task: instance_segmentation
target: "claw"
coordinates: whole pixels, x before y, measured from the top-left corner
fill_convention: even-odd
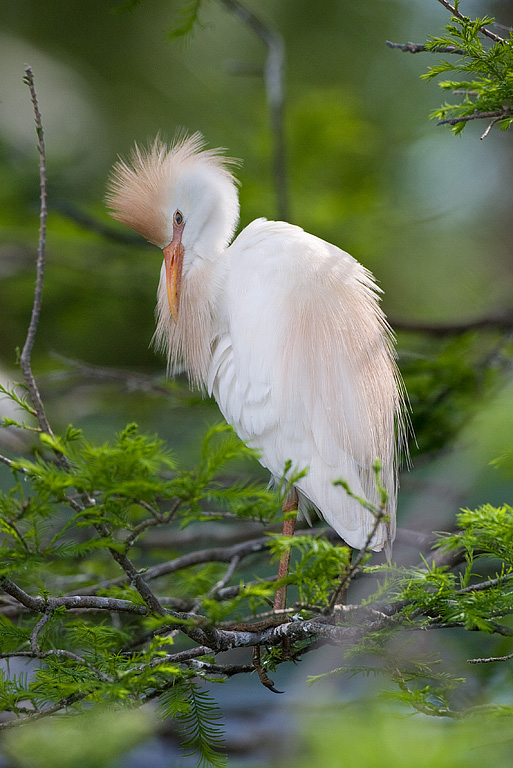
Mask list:
[[[268,689],[274,693],[280,694],[285,692],[277,690],[274,686],[274,681],[269,678],[262,666],[261,661],[260,650],[260,646],[256,645],[253,649],[253,665],[259,677],[261,683]]]

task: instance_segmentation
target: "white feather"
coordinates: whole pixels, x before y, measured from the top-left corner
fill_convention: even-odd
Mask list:
[[[380,525],[371,543],[377,551],[390,544],[395,534],[397,440],[394,428],[402,435],[403,400],[388,326],[378,303],[378,289],[370,273],[345,252],[289,224],[258,219],[252,223],[226,248],[239,216],[235,182],[216,153],[201,151],[197,138],[194,147],[183,141],[175,151],[159,148],[167,173],[158,171],[158,158],[151,157],[155,175],[152,200],[162,200],[161,218],[171,221],[176,208],[183,212],[184,269],[178,323],[171,318],[164,274],[159,284],[157,343],[167,350],[170,366],[182,359],[192,381],[213,394],[226,420],[233,425],[242,440],[258,450],[263,464],[279,479],[287,462],[308,473],[297,482],[301,511],[313,506],[351,547],[363,548],[374,526],[374,516],[333,481],[345,479],[353,494],[380,505],[372,465],[378,457],[382,463],[382,482],[389,492],[389,522]],[[122,199],[135,200],[135,192],[125,191],[132,171],[124,164],[114,180],[110,200],[120,219],[128,223]]]

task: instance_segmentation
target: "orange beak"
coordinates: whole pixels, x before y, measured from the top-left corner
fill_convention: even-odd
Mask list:
[[[184,250],[181,241],[181,230],[174,232],[172,242],[163,249],[165,265],[167,290],[169,304],[172,316],[177,323],[179,309]]]

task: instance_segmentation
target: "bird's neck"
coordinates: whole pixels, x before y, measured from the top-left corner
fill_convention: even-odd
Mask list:
[[[169,307],[165,274],[161,273],[158,292],[157,313],[157,329],[155,335],[155,344],[168,354],[168,370],[173,371],[182,363],[185,368],[192,384],[200,388],[205,388],[212,351],[212,344],[218,332],[224,277],[224,261],[221,254],[215,258],[203,259],[197,258],[183,277],[178,318],[176,323],[171,315]]]

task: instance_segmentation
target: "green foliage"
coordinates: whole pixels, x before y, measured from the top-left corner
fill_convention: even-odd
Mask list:
[[[297,586],[300,604],[326,607],[339,578],[346,573],[349,567],[351,551],[347,546],[334,546],[326,538],[306,535],[285,536],[280,534],[273,537],[270,547],[276,561],[288,550],[298,553],[298,557],[294,559],[286,582]]]
[[[413,718],[405,716],[404,708],[379,705],[373,699],[367,699],[356,705],[338,705],[334,703],[312,712],[305,708],[304,717],[305,727],[301,729],[301,740],[291,761],[283,765],[305,768],[313,763],[333,768],[409,768],[414,765],[418,768],[480,768],[484,765],[493,765],[497,768],[507,768],[511,761],[511,737],[512,715],[508,711],[495,718],[479,711],[467,719],[447,722],[432,718]]]
[[[369,705],[356,719],[348,710],[330,711],[318,726],[319,744],[309,741],[295,763],[333,765],[342,751],[344,765],[381,765],[442,764],[449,753],[452,765],[484,764],[483,757],[458,759],[469,730],[432,724],[436,717],[454,720],[473,711],[457,695],[463,679],[417,639],[457,631],[462,644],[478,640],[481,655],[508,662],[512,635],[512,508],[487,505],[460,514],[457,531],[440,537],[439,549],[452,556],[457,568],[426,562],[418,566],[369,566],[370,551],[352,561],[348,548],[332,545],[323,535],[269,536],[269,547],[262,546],[262,529],[245,550],[231,543],[209,547],[207,522],[270,524],[280,520],[280,501],[301,475],[288,464],[278,494],[239,479],[240,466],[255,457],[224,423],[209,429],[193,469],[158,437],[141,434],[134,423],[106,442],[94,442],[72,426],[61,435],[43,433],[24,389],[0,387],[21,410],[28,424],[6,418],[4,426],[14,425],[39,433],[33,456],[4,461],[12,470],[12,487],[0,494],[0,583],[4,593],[0,605],[0,707],[25,726],[8,734],[5,745],[15,764],[103,766],[152,732],[155,726],[135,707],[157,700],[163,717],[174,718],[182,730],[184,750],[197,756],[199,765],[224,766],[219,710],[206,686],[258,668],[256,664],[224,664],[222,654],[234,646],[246,647],[248,663],[253,645],[264,648],[260,671],[272,670],[326,642],[341,646],[342,665],[315,680],[363,674],[387,686],[387,704],[434,717],[404,723]],[[375,161],[382,141],[349,91],[301,82],[302,97],[296,100],[291,158],[296,186],[312,193],[302,197],[302,222],[327,230],[353,218],[368,222],[361,214],[380,201]],[[448,445],[493,379],[475,336],[467,335],[418,355],[406,373],[422,451]],[[511,42],[492,45],[481,39],[480,25],[491,20],[454,20],[448,27],[448,36],[430,41],[431,51],[457,44],[464,54],[429,70],[428,79],[454,70],[470,79],[440,83],[445,90],[463,90],[463,105],[445,105],[435,116],[467,116],[479,111],[505,110],[498,127],[507,128],[511,120]],[[275,559],[292,549],[288,613],[268,615],[277,585],[263,579],[270,553]],[[170,38],[188,36],[197,24],[202,0],[182,2]],[[337,586],[362,575],[360,585],[350,584],[350,604],[332,607]],[[491,759],[499,766],[505,731],[489,729],[495,740]],[[511,706],[491,704],[486,713],[510,724]],[[10,660],[30,660],[30,674],[19,674],[9,668]],[[102,309],[87,303],[88,315],[114,319]],[[81,318],[76,294],[67,318]],[[262,200],[260,176],[258,194],[247,184],[257,209]],[[386,502],[377,464],[374,471],[383,506]],[[67,227],[59,223],[53,234],[62,238]],[[106,260],[102,251],[102,270],[95,270],[104,281]],[[54,291],[62,303],[62,284]],[[151,267],[139,267],[146,278]]]
[[[178,19],[174,26],[169,30],[168,35],[169,39],[183,38],[192,34],[197,23],[202,0],[187,0],[189,1],[180,6],[178,13]]]
[[[472,116],[476,113],[488,113],[491,118],[496,117],[500,130],[506,130],[513,122],[513,37],[510,33],[508,38],[493,42],[483,35],[482,28],[491,25],[495,19],[488,17],[472,19],[468,17],[453,17],[445,27],[447,34],[439,37],[431,37],[426,45],[427,50],[434,52],[451,47],[456,50],[448,59],[428,68],[428,72],[421,77],[428,80],[451,73],[463,74],[467,78],[463,80],[443,80],[438,84],[443,90],[461,95],[462,99],[460,103],[446,102],[430,116],[438,121]],[[468,121],[452,123],[452,130],[454,134],[462,133]]]
[[[460,717],[465,713],[454,708],[454,692],[465,680],[441,666],[439,657],[419,653],[412,635],[419,630],[444,630],[459,628],[488,637],[483,658],[470,660],[474,663],[494,661],[495,655],[489,648],[494,634],[504,637],[501,647],[502,653],[496,660],[508,660],[513,640],[513,565],[512,561],[513,509],[508,506],[496,507],[485,505],[475,510],[465,510],[458,517],[458,531],[450,534],[440,534],[438,546],[446,555],[451,554],[463,561],[464,567],[456,574],[447,565],[441,566],[425,561],[423,567],[365,566],[365,572],[381,579],[376,591],[365,600],[360,611],[380,609],[383,605],[396,606],[389,622],[385,622],[377,631],[369,631],[344,651],[345,664],[325,674],[310,677],[312,683],[343,675],[376,675],[394,681],[396,689],[387,691],[387,696],[403,703],[424,714],[441,717]],[[354,620],[358,624],[358,610]]]
[[[412,355],[405,354],[402,370],[412,412],[413,430],[416,438],[412,453],[436,451],[452,443],[463,426],[468,423],[469,417],[498,382],[497,371],[489,367],[489,362],[495,351],[497,342],[494,335],[486,344],[474,331],[441,342],[426,340],[418,344]]]
[[[28,701],[36,711],[105,704],[136,706],[160,693],[177,696],[183,702],[178,716],[184,727],[187,751],[198,753],[200,765],[223,765],[223,759],[218,753],[218,713],[209,696],[192,681],[190,667],[169,661],[173,641],[169,631],[194,627],[199,618],[174,615],[172,611],[160,618],[150,617],[140,588],[121,579],[117,557],[139,557],[138,546],[149,529],[159,528],[177,531],[193,522],[236,516],[263,521],[274,518],[280,502],[274,493],[254,484],[222,482],[222,474],[230,463],[254,457],[225,424],[208,429],[196,469],[182,471],[159,439],[142,435],[133,423],[111,441],[98,445],[88,441],[80,431],[69,426],[64,436],[41,434],[39,447],[32,459],[18,458],[11,463],[13,482],[11,490],[0,494],[0,547],[2,586],[9,591],[12,580],[46,602],[40,614],[19,613],[14,621],[0,614],[0,658],[29,657],[39,661],[31,677],[1,673],[0,700],[3,709],[24,717]],[[243,606],[256,611],[274,591],[263,585],[240,587],[231,600],[216,601],[217,587],[226,570],[221,564],[188,562],[186,553],[183,567],[170,568],[170,575],[160,580],[166,594],[179,590],[175,601],[190,608],[202,604],[209,621],[216,622]],[[65,601],[76,593],[97,595],[97,611],[102,609],[102,600],[117,600],[122,604],[118,622],[110,613],[75,613]],[[148,566],[141,563],[138,569],[143,578]]]
[[[68,768],[73,765],[83,768],[104,768],[108,765],[113,765],[114,758],[120,758],[151,735],[155,728],[148,713],[128,710],[113,712],[101,706],[79,717],[46,720],[33,723],[4,735],[3,748],[15,765],[21,768]]]
[[[131,424],[110,441],[97,445],[70,426],[62,436],[40,435],[40,447],[31,459],[21,458],[12,461],[13,487],[0,495],[1,554],[4,591],[11,595],[14,582],[27,591],[28,609],[0,619],[0,655],[3,659],[30,657],[37,663],[31,678],[4,672],[0,680],[0,702],[22,721],[28,704],[39,712],[104,705],[129,708],[158,697],[163,715],[175,717],[182,727],[186,749],[194,751],[201,765],[223,765],[217,707],[195,679],[212,682],[227,679],[222,666],[212,657],[189,658],[180,637],[192,639],[200,631],[200,645],[215,628],[233,627],[266,611],[277,586],[266,582],[244,583],[237,553],[218,563],[215,554],[199,562],[193,553],[169,552],[170,561],[154,563],[142,554],[145,535],[152,529],[174,531],[178,542],[183,527],[222,518],[268,522],[278,519],[280,496],[257,486],[227,481],[223,474],[230,463],[254,459],[253,453],[239,442],[224,423],[207,430],[196,468],[183,470],[158,438],[143,435]],[[336,546],[320,535],[270,536],[268,550],[275,560],[291,549],[292,564],[287,578],[299,622],[330,615],[332,594],[347,573],[351,578],[361,570],[377,583],[373,592],[337,620],[355,637],[345,648],[343,665],[316,680],[339,675],[379,675],[395,685],[386,695],[422,713],[443,717],[457,717],[453,690],[463,682],[449,670],[437,667],[437,656],[419,654],[412,641],[414,632],[456,627],[488,637],[513,635],[507,622],[513,614],[513,508],[486,506],[460,513],[457,532],[441,535],[438,547],[447,553],[463,552],[461,573],[426,562],[422,567],[370,566],[365,555],[352,567],[348,547]],[[286,653],[279,643],[269,645],[262,664],[269,670],[310,650],[311,638],[298,636]],[[158,592],[167,607],[161,615],[149,611],[145,590],[136,579],[119,576],[127,566],[122,557],[134,559],[137,573],[153,588],[153,579],[158,578]],[[81,593],[96,608],[92,614],[75,611]],[[290,465],[284,469],[288,482],[293,482]],[[389,605],[390,621],[382,610],[384,604]],[[378,488],[380,466],[375,466]],[[483,582],[482,563],[488,574]]]
[[[220,724],[222,716],[216,704],[205,689],[191,679],[182,682],[179,692],[174,686],[160,696],[160,704],[165,717],[176,716],[180,725],[184,739],[183,746],[186,755],[199,755],[198,768],[206,768],[212,766],[219,768],[226,766],[226,756],[221,752],[224,731]]]

